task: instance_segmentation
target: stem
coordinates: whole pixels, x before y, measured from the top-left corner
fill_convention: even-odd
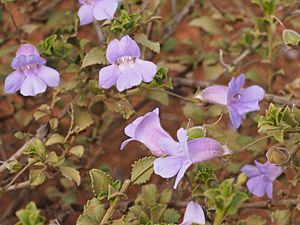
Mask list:
[[[98,38],[99,44],[102,45],[105,39],[105,36],[101,27],[97,21],[94,21],[93,24],[95,30]]]
[[[223,220],[224,214],[223,210],[222,212],[218,212],[216,215],[216,217],[214,221],[213,225],[221,225]]]
[[[21,36],[21,32],[13,16],[13,15],[5,2],[3,3],[6,11],[9,15],[10,18],[12,22],[14,27],[18,34],[18,38],[17,38],[19,42],[20,45],[22,43],[21,38],[22,40]]]
[[[99,225],[103,225],[107,224],[110,219],[113,215],[121,199],[121,197],[117,196],[111,204],[109,209],[106,212],[104,216]],[[121,193],[125,193],[129,187],[130,185],[130,180],[128,179],[126,179],[123,184],[120,191]]]
[[[5,189],[5,192],[11,191],[19,189],[25,188],[30,186],[30,181],[26,181],[16,184],[12,185]]]
[[[257,143],[267,138],[269,138],[269,136],[264,136],[262,137],[257,139],[252,142],[246,146],[237,153],[239,153],[245,150],[246,150]]]
[[[267,34],[268,36],[268,59],[270,66],[269,64],[268,75],[268,92],[271,92],[272,88],[273,72],[273,39],[273,18],[269,18],[270,25],[269,25]]]

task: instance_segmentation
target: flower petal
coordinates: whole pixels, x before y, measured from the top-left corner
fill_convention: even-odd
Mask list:
[[[60,81],[60,77],[59,72],[49,67],[43,65],[39,65],[37,68],[36,73],[47,85],[47,86],[51,87],[55,87],[59,85]]]
[[[204,89],[201,93],[196,96],[196,98],[198,98],[203,101],[215,104],[227,105],[227,88],[226,86],[218,85],[214,85]]]
[[[268,198],[271,199],[273,198],[273,183],[271,182],[270,181],[267,185],[266,190]]]
[[[104,20],[109,19],[109,20],[113,19],[113,17],[118,7],[118,2],[115,0],[102,0],[97,2],[93,11],[93,14],[96,20]]]
[[[21,69],[19,68],[23,67],[34,64],[41,65],[46,63],[46,60],[38,55],[21,55],[14,58],[11,64],[11,67],[14,69]]]
[[[135,68],[140,71],[141,75],[142,73],[142,78],[144,82],[151,82],[154,78],[157,72],[157,66],[153,63],[152,62],[138,59],[136,59],[136,61]]]
[[[168,138],[164,137],[159,140],[159,145],[162,151],[169,155],[175,156],[176,155],[180,155],[180,144],[172,139],[173,138]]]
[[[14,93],[20,90],[21,86],[23,83],[25,79],[25,75],[21,73],[21,72],[17,70],[8,75],[5,80],[4,89],[5,93]]]
[[[184,158],[176,156],[168,156],[164,158],[159,158],[154,161],[154,173],[164,178],[170,178],[175,176],[179,171],[181,169],[182,161]]]
[[[121,73],[117,66],[115,65],[109,65],[111,66],[107,66],[101,69],[99,73],[99,85],[101,88],[108,89],[115,85],[116,85]]]
[[[230,101],[235,95],[239,93],[240,90],[243,86],[245,82],[245,76],[246,75],[242,74],[236,78],[232,78],[228,85],[227,96],[227,102],[231,102]]]
[[[239,114],[238,114],[237,110],[233,107],[228,106],[228,109],[231,122],[234,128],[237,129],[239,128],[242,122],[243,116],[242,116]]]
[[[42,93],[46,91],[47,86],[43,80],[38,76],[34,74],[27,74],[25,79],[21,87],[21,94],[25,96],[34,96],[40,93]]]
[[[188,142],[188,135],[187,130],[186,130],[182,128],[180,128],[177,132],[177,137],[180,144],[181,149],[179,150],[181,151],[187,155],[188,156],[189,154],[187,140]]]
[[[106,57],[109,63],[114,64],[116,60],[120,58],[121,57],[128,56],[135,57],[138,59],[140,56],[140,49],[136,42],[127,35],[120,40],[115,39],[110,42],[107,49],[106,53]]]
[[[246,184],[250,192],[254,195],[260,197],[264,196],[264,195],[266,192],[267,185],[270,185],[267,183],[269,183],[267,179],[262,175],[257,177],[251,178],[247,181],[247,184]]]
[[[185,174],[186,170],[192,165],[192,162],[188,161],[184,161],[186,162],[182,163],[181,167],[176,177],[176,179],[174,185],[174,189],[176,189],[179,183]]]
[[[134,138],[129,138],[131,139],[128,139],[123,142],[122,143],[120,149],[120,150],[124,150],[124,149],[127,145],[128,143],[135,140]]]
[[[94,6],[90,4],[83,4],[79,9],[77,15],[78,13],[78,16],[80,20],[80,25],[86,25],[92,23],[94,20],[95,19],[93,14]]]
[[[120,92],[126,90],[124,89],[129,89],[140,84],[142,81],[142,77],[139,71],[135,70],[135,68],[132,68],[128,66],[126,66],[126,68],[122,71],[120,76],[117,81],[117,88]]]
[[[277,177],[281,175],[283,171],[282,171],[281,167],[276,165],[272,163],[267,162],[263,164],[262,164],[255,160],[255,163],[259,171],[264,175],[270,179],[270,181],[274,181]]]
[[[21,44],[18,49],[16,53],[16,55],[17,57],[23,55],[27,55],[25,56],[32,55],[40,56],[40,55],[37,49],[34,45],[27,43],[25,44]]]
[[[183,221],[180,225],[190,225],[193,223],[201,224],[205,224],[205,217],[204,212],[200,205],[192,201],[190,201],[187,206],[186,209],[184,216]]]
[[[194,163],[202,162],[213,159],[214,158],[220,157],[224,154],[224,150],[219,142],[216,141],[210,138],[198,138],[187,142],[189,143],[188,144],[188,148],[189,156],[190,160]]]
[[[242,167],[240,171],[244,173],[246,173],[247,177],[251,178],[254,177],[262,175],[258,169],[257,167],[250,165],[246,165]]]

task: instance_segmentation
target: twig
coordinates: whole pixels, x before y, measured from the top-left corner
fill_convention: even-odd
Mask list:
[[[0,173],[1,173],[6,170],[7,166],[9,162],[17,159],[21,157],[23,153],[26,149],[27,148],[31,145],[36,138],[35,137],[33,138],[28,141],[20,148],[6,161],[0,166]]]
[[[300,108],[300,99],[291,99],[281,96],[269,94],[265,94],[264,99],[265,101],[272,102],[276,104],[278,104],[290,106],[295,106],[299,108]],[[201,81],[197,80],[193,80],[185,78],[175,78],[173,79],[174,83],[174,86],[186,86],[196,88],[205,88],[212,85],[214,84],[210,82]]]
[[[23,43],[22,42],[21,31],[18,26],[15,19],[14,18],[13,14],[11,12],[8,7],[6,3],[4,1],[4,6],[7,13],[8,13],[11,20],[16,31],[17,31],[19,44]]]
[[[93,25],[97,35],[98,40],[100,45],[103,44],[103,43],[105,39],[105,37],[101,27],[97,21],[93,21]]]
[[[100,223],[100,225],[104,225],[107,224],[110,219],[114,213],[121,199],[121,197],[119,196],[114,199],[114,200],[111,204],[109,208],[106,212],[103,218]],[[120,190],[121,193],[125,193],[129,187],[131,183],[129,179],[126,179],[123,184]]]
[[[162,40],[163,41],[167,40],[172,34],[176,31],[177,27],[186,16],[187,16],[191,9],[194,5],[196,1],[197,0],[189,0],[189,1],[186,5],[176,17],[174,17],[174,23],[169,26],[168,26],[164,32],[164,34]]]
[[[5,192],[11,191],[19,189],[25,188],[30,186],[30,181],[25,181],[23,182],[9,186],[6,190],[5,188]]]

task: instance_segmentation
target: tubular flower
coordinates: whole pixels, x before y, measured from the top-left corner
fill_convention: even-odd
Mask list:
[[[150,150],[153,155],[157,156],[161,156],[166,154],[161,148],[159,142],[162,139],[167,140],[171,143],[176,144],[176,143],[172,138],[169,133],[166,132],[162,127],[160,123],[159,114],[159,110],[157,107],[155,110],[144,115],[140,117],[135,120],[125,128],[125,134],[131,138],[124,141],[121,146],[122,151],[129,142],[134,140],[138,141],[142,143]]]
[[[202,91],[198,97],[202,100],[208,102],[227,106],[231,122],[234,128],[237,129],[239,128],[243,120],[248,112],[256,111],[260,109],[259,105],[259,101],[260,101],[264,98],[265,92],[260,86],[254,85],[244,89],[241,88],[244,86],[245,80],[245,76],[242,74],[236,78],[232,78],[228,85],[228,87],[220,85],[214,85],[206,88]]]
[[[256,196],[261,197],[267,194],[267,196],[271,199],[272,199],[273,189],[273,182],[277,177],[281,175],[283,171],[282,171],[281,167],[277,166],[274,164],[267,162],[263,164],[259,163],[260,162],[255,161],[256,166],[248,165],[244,165],[246,166],[242,167],[241,172],[246,173],[249,179],[247,182],[247,187],[252,194]]]
[[[200,205],[192,201],[190,201],[187,206],[186,209],[184,216],[183,221],[180,225],[191,225],[195,223],[197,224],[201,224],[201,225],[205,224],[205,216],[203,210]]]
[[[20,90],[21,94],[25,96],[34,96],[40,93],[44,93],[48,85],[50,87],[55,87],[59,85],[60,79],[59,73],[55,70],[49,67],[45,66],[46,60],[40,56],[39,52],[33,45],[29,44],[22,44],[18,49],[16,55],[11,64],[12,68],[16,70],[10,74],[6,77],[5,82],[4,89],[5,93],[14,93]]]
[[[113,19],[113,17],[118,7],[118,3],[122,0],[78,0],[81,5],[81,6],[78,11],[78,16],[80,20],[80,25],[86,25],[91,23],[96,20],[104,20],[108,19],[109,20]]]
[[[159,158],[154,161],[154,170],[155,174],[159,175],[164,178],[170,178],[176,176],[174,187],[176,189],[180,180],[182,179],[186,171],[192,164],[207,161],[224,155],[224,150],[220,144],[220,143],[210,138],[199,138],[188,141],[187,131],[182,128],[177,131],[177,136],[179,143],[172,140],[164,138],[159,141],[162,150],[168,154],[168,156]]]
[[[151,62],[140,59],[140,49],[136,42],[127,35],[120,40],[115,39],[109,43],[106,53],[107,60],[111,65],[105,67],[100,70],[99,75],[99,85],[101,88],[108,89],[115,85],[119,91],[122,91],[138,85],[143,81],[146,82],[151,82],[154,78],[156,74],[157,70],[157,66]]]

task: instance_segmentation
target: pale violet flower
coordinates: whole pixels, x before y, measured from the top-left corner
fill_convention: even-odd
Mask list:
[[[81,6],[78,11],[78,16],[80,20],[80,25],[84,25],[89,24],[96,20],[109,20],[113,19],[113,17],[118,7],[118,3],[122,0],[78,0],[81,5]]]
[[[275,164],[267,162],[263,164],[259,163],[260,162],[255,161],[256,166],[248,165],[244,165],[246,166],[242,167],[241,172],[246,173],[249,179],[246,184],[250,192],[254,195],[260,197],[264,196],[266,194],[271,199],[272,199],[273,191],[273,182],[277,177],[281,175],[283,171],[282,171],[281,167],[275,165]]]
[[[157,67],[154,63],[140,59],[140,49],[136,42],[127,35],[120,40],[115,39],[109,43],[106,53],[107,60],[111,65],[105,67],[100,70],[99,75],[99,85],[101,88],[108,89],[115,85],[119,91],[122,91],[138,85],[143,81],[146,82],[151,82],[154,78],[157,71]]]
[[[200,205],[192,201],[190,201],[187,206],[186,209],[183,220],[184,221],[180,224],[178,225],[192,225],[193,223],[203,225],[205,224],[205,216],[203,210]]]
[[[264,98],[265,92],[260,86],[255,85],[242,89],[244,85],[245,81],[245,76],[242,74],[236,78],[232,78],[228,85],[228,87],[220,85],[214,85],[206,88],[197,96],[203,101],[209,102],[215,104],[225,105],[228,109],[231,122],[234,128],[237,129],[239,128],[243,120],[248,112],[256,111],[260,109],[259,102]]]
[[[46,91],[47,86],[51,87],[55,87],[59,85],[60,79],[59,73],[55,70],[49,67],[45,66],[46,60],[40,56],[39,52],[33,45],[29,44],[22,44],[18,49],[16,55],[11,64],[12,68],[16,70],[10,74],[6,77],[5,82],[4,89],[5,93],[14,93],[20,90],[21,94],[25,96],[34,96],[38,94]]]
[[[121,146],[122,151],[128,143],[135,140],[142,143],[150,150],[153,155],[157,156],[161,156],[166,154],[161,148],[159,142],[162,139],[169,140],[169,142],[176,144],[176,143],[172,138],[169,133],[165,131],[162,127],[160,123],[159,114],[159,110],[157,107],[155,110],[144,115],[140,117],[135,120],[125,128],[125,134],[131,138],[123,142]]]
[[[174,139],[166,138],[161,138],[159,141],[161,149],[168,154],[168,156],[159,158],[154,161],[154,173],[164,178],[170,178],[176,176],[174,188],[177,188],[178,184],[183,177],[186,171],[192,164],[206,161],[223,156],[224,154],[224,150],[220,144],[220,143],[210,138],[199,138],[188,141],[187,131],[182,128],[177,131],[177,136],[179,143],[172,140]]]

